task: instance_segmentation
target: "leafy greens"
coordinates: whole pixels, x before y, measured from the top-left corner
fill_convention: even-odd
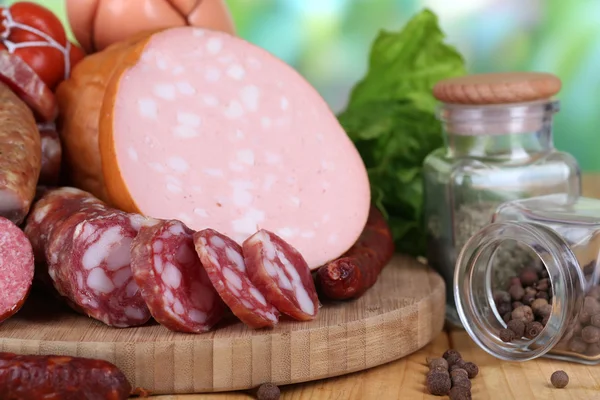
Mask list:
[[[338,117],[340,122],[356,146],[366,165],[370,179],[373,201],[387,218],[393,233],[397,251],[413,255],[423,255],[425,247],[425,232],[422,211],[423,194],[422,181],[422,165],[425,158],[430,152],[443,145],[441,126],[435,115],[436,101],[432,94],[433,84],[442,79],[465,74],[465,64],[461,55],[452,47],[443,43],[444,37],[434,13],[426,9],[411,19],[399,33],[381,31],[372,46],[368,71],[366,75],[352,90],[347,108]]]

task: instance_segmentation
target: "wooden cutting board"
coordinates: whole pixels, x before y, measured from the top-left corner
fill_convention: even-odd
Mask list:
[[[440,275],[410,257],[396,256],[384,270],[375,286],[359,299],[351,302],[324,303],[315,322],[282,321],[275,329],[252,331],[234,320],[227,321],[214,331],[199,335],[175,333],[155,324],[134,328],[122,329],[112,328],[63,308],[58,308],[37,295],[30,297],[21,312],[0,326],[0,350],[25,354],[57,354],[106,359],[121,368],[135,387],[142,387],[156,394],[176,394],[249,389],[267,381],[282,385],[320,379],[362,370],[395,360],[418,350],[434,339],[442,331],[445,308],[445,287]]]

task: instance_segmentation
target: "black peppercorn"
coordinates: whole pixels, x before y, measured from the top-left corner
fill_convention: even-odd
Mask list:
[[[540,334],[544,327],[541,323],[535,321],[527,324],[526,323],[525,330],[525,337],[532,339],[536,337]]]
[[[521,320],[512,320],[507,324],[507,328],[513,332],[516,338],[520,338],[524,336],[525,328],[525,323]]]
[[[427,375],[426,384],[428,390],[432,395],[441,396],[448,394],[451,388],[451,378],[446,374],[439,373]]]
[[[260,386],[257,392],[257,400],[276,400],[280,399],[280,389],[275,385],[271,383],[265,383]]]
[[[560,371],[555,371],[551,376],[551,382],[554,387],[558,388],[562,388],[566,387],[569,382],[569,378],[565,371],[559,370]]]
[[[464,369],[467,371],[469,379],[473,379],[474,378],[478,375],[479,371],[479,369],[477,365],[475,363],[471,362],[467,362],[466,364],[465,362]]]

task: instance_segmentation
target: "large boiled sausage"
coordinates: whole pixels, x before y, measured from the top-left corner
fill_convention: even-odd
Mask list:
[[[22,102],[8,86],[0,83],[0,144],[0,215],[18,224],[22,222],[28,213],[36,192],[36,188],[41,168],[41,145],[39,133],[32,113],[26,104]]]
[[[106,199],[117,208],[161,219],[179,219],[194,230],[213,228],[240,244],[260,228],[276,233],[300,252],[312,270],[339,256],[356,241],[366,222],[370,201],[369,184],[365,167],[356,149],[323,99],[297,72],[265,51],[236,37],[219,32],[184,26],[144,35],[85,59],[73,70],[72,78],[59,86],[58,97],[63,113],[61,136],[67,161],[78,186]]]

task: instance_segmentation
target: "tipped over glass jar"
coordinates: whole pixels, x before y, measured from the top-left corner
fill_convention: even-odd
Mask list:
[[[475,342],[487,352],[503,360],[522,361],[544,356],[590,364],[600,364],[600,200],[566,195],[549,195],[540,197],[508,202],[500,206],[495,213],[490,224],[479,231],[467,241],[457,260],[454,290],[458,312],[464,327]],[[509,269],[501,260],[510,257],[515,248],[528,253],[533,261],[517,269]]]
[[[579,196],[581,189],[580,172],[576,161],[573,157],[554,148],[552,133],[553,115],[559,110],[559,102],[551,98],[560,90],[560,81],[555,75],[540,73],[503,73],[474,75],[441,81],[434,88],[434,96],[442,102],[438,115],[441,120],[446,145],[430,154],[424,162],[424,212],[427,231],[427,257],[429,264],[444,277],[447,289],[447,320],[460,327],[460,321],[456,312],[452,287],[457,255],[469,237],[487,224],[498,206],[507,201],[557,193]],[[517,265],[528,264],[531,260],[528,253],[515,250],[509,261]]]

